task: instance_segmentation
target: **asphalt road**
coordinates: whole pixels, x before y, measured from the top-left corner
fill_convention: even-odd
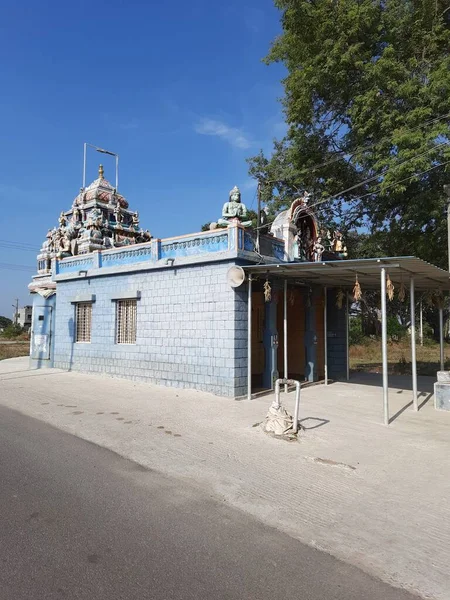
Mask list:
[[[54,599],[119,600],[203,600],[291,599],[312,600],[411,600],[416,597],[386,585],[324,553],[314,550],[230,507],[188,481],[171,479],[146,469],[111,452],[8,409],[0,408],[0,600],[50,600]]]

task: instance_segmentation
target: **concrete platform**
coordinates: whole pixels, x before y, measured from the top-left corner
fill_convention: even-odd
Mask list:
[[[40,419],[68,432],[111,449],[148,467],[194,483],[210,493],[300,540],[330,553],[390,583],[431,598],[448,600],[450,585],[450,412],[434,410],[433,401],[433,378],[419,378],[419,412],[412,411],[412,397],[409,377],[390,377],[390,401],[391,426],[383,426],[381,376],[358,374],[351,382],[304,388],[301,399],[300,420],[304,430],[298,443],[288,443],[268,437],[255,425],[262,421],[272,400],[270,396],[252,400],[234,401],[205,393],[160,387],[106,377],[54,370],[29,371],[27,358],[0,361],[0,404]],[[292,411],[295,394],[291,393],[280,397]]]

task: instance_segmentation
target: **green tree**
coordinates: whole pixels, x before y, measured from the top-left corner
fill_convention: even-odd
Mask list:
[[[446,224],[443,215],[445,196],[441,186],[450,180],[444,163],[450,160],[449,140],[450,52],[450,8],[447,0],[274,0],[280,10],[283,32],[273,44],[266,63],[282,62],[287,70],[283,103],[288,130],[284,139],[275,142],[272,156],[268,158],[262,152],[249,160],[249,174],[264,181],[263,196],[274,211],[283,208],[304,188],[313,193],[312,205],[318,202],[323,222],[338,225],[343,231],[362,226],[371,234],[358,244],[362,254],[414,254],[442,266],[447,266]]]
[[[12,324],[12,320],[6,317],[2,316],[0,316],[0,329],[3,329],[7,327]]]
[[[6,327],[2,333],[3,337],[7,338],[8,339],[13,339],[17,337],[22,333],[23,333],[23,329],[21,326],[11,323]]]

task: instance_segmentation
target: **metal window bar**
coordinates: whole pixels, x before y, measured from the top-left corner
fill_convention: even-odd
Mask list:
[[[137,301],[133,299],[125,300],[117,301],[116,306],[116,343],[121,344],[132,344],[136,343],[137,323]]]
[[[88,302],[83,303],[78,303],[76,306],[76,342],[82,342],[86,343],[91,341],[91,334],[92,312],[92,303]]]

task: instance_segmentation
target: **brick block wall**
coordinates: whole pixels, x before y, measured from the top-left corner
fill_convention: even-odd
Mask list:
[[[199,389],[224,396],[237,397],[246,393],[247,377],[247,301],[245,285],[233,290],[227,283],[225,274],[234,261],[155,269],[151,272],[125,273],[93,278],[65,281],[57,283],[57,303],[55,333],[55,367],[59,368],[101,373],[175,387]],[[135,344],[115,344],[115,302],[111,299],[128,290],[142,292],[137,304],[137,338]],[[92,334],[90,343],[74,343],[75,305],[70,300],[88,294],[96,295],[92,311]]]

